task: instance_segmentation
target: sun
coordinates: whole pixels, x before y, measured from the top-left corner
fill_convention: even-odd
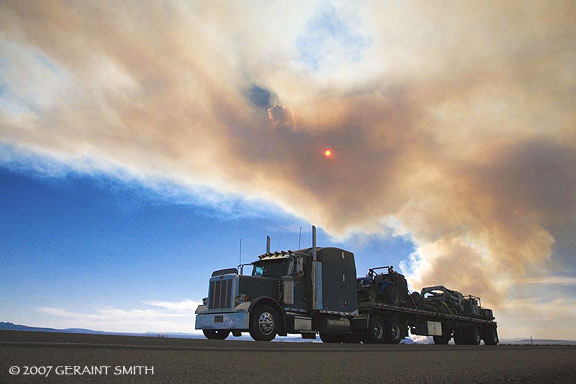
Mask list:
[[[333,152],[332,154],[332,150],[328,149],[327,148],[324,152],[324,156],[328,158],[332,156]]]

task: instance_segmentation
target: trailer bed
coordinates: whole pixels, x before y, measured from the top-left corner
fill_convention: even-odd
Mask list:
[[[360,314],[367,313],[376,309],[408,314],[413,314],[417,316],[425,316],[429,318],[462,321],[485,324],[497,324],[493,319],[491,320],[469,316],[457,315],[414,308],[398,306],[376,302],[377,301],[363,301],[365,302],[360,302],[358,306]]]

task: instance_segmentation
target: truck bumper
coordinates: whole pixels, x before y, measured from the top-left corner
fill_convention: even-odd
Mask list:
[[[195,328],[198,329],[215,329],[238,330],[249,330],[249,314],[246,312],[238,312],[236,313],[211,313],[197,314]]]

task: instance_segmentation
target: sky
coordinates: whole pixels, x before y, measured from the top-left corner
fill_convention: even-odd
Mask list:
[[[76,327],[129,332],[193,332],[195,306],[205,297],[210,271],[238,264],[242,239],[242,261],[248,261],[264,251],[266,234],[271,236],[273,249],[296,249],[301,226],[303,247],[310,243],[310,225],[319,227],[319,245],[335,245],[355,252],[359,277],[371,266],[393,264],[407,276],[413,289],[442,284],[466,294],[474,294],[495,311],[501,337],[576,338],[576,114],[576,7],[573,2],[473,1],[348,1],[240,2],[210,1],[118,2],[0,1],[0,285],[0,320],[35,326]]]

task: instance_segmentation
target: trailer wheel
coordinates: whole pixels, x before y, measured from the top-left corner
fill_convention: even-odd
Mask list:
[[[277,333],[279,324],[277,312],[273,308],[267,305],[260,305],[251,313],[249,332],[252,338],[257,341],[270,341],[274,339]]]
[[[467,331],[467,344],[472,345],[479,345],[480,343],[481,337],[480,332],[477,326],[471,326]]]
[[[399,323],[397,319],[393,318],[386,321],[386,337],[385,339],[386,343],[395,344],[399,344],[403,337],[401,328]]]
[[[383,295],[384,302],[395,306],[399,305],[400,299],[397,288],[393,285],[389,285],[389,286],[385,288]]]
[[[386,334],[384,321],[378,316],[370,316],[369,326],[367,330],[363,332],[362,340],[364,343],[377,344],[381,344],[385,342],[385,334]]]
[[[465,333],[463,329],[456,329],[454,332],[454,341],[456,345],[462,345],[466,344],[466,340]]]
[[[496,330],[497,329],[493,326],[489,326],[485,328],[483,338],[485,345],[497,345],[498,343],[498,338]]]
[[[213,339],[222,340],[226,339],[229,336],[230,332],[229,330],[216,330],[204,329],[203,332],[204,336],[208,339]]]
[[[447,335],[444,334],[440,336],[433,336],[433,338],[434,344],[445,345],[447,345],[449,342],[450,338],[451,338],[449,334]]]
[[[340,343],[343,341],[341,335],[334,334],[320,333],[320,339],[321,339],[323,343]]]

